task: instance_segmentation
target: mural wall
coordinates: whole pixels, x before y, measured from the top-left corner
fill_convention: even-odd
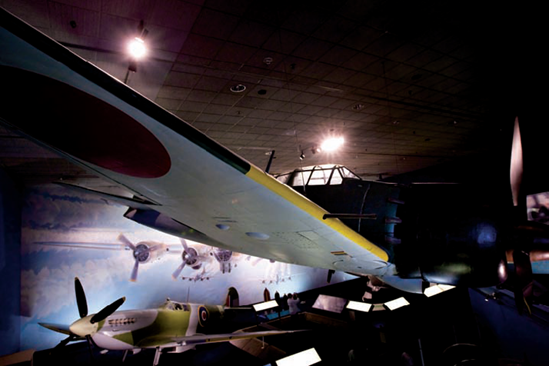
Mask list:
[[[21,349],[43,349],[52,347],[65,337],[39,326],[39,322],[69,324],[78,318],[74,292],[74,276],[79,277],[85,289],[90,313],[95,312],[121,296],[126,296],[126,302],[119,310],[157,307],[168,297],[174,300],[201,303],[224,304],[229,287],[234,287],[238,291],[240,306],[263,301],[265,289],[272,293],[299,292],[326,285],[327,270],[318,269],[275,262],[242,254],[228,252],[161,233],[135,223],[123,217],[126,207],[111,203],[91,195],[87,195],[57,186],[44,186],[28,190],[25,195],[22,215],[21,328]],[[331,284],[356,277],[339,272],[334,274]]]

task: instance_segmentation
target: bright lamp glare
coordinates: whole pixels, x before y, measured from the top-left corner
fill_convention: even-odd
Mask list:
[[[144,42],[141,38],[137,37],[135,38],[129,43],[128,48],[131,56],[137,59],[141,58],[146,55],[147,50]]]
[[[328,151],[328,152],[337,150],[340,146],[342,146],[344,142],[344,138],[342,137],[333,137],[335,138],[330,138],[322,142],[321,147],[322,151]]]
[[[277,366],[306,366],[314,364],[321,361],[320,357],[314,348],[289,356],[276,361]]]

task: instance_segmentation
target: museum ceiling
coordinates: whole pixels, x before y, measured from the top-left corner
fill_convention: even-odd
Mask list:
[[[312,1],[192,0],[72,1],[0,0],[0,5],[225,146],[261,168],[266,168],[272,150],[275,157],[269,172],[277,174],[302,166],[329,163],[342,163],[365,179],[384,178],[490,152],[504,140],[516,114],[520,113],[539,79],[541,25],[535,19],[536,9],[482,5],[472,1]],[[0,149],[0,164],[23,184],[77,179],[84,185],[97,186],[97,179],[40,147],[2,127]],[[142,35],[149,53],[135,64],[137,72],[129,71],[130,57],[126,51],[127,41]],[[343,136],[346,142],[338,152],[312,152],[328,136]]]

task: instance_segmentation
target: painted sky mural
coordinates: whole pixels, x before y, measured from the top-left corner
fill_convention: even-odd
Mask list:
[[[55,185],[32,188],[26,192],[22,216],[21,348],[39,350],[52,347],[65,337],[39,326],[39,322],[69,324],[79,317],[74,294],[74,277],[79,277],[85,289],[90,313],[98,311],[119,297],[126,296],[126,301],[119,310],[158,307],[168,297],[174,300],[214,304],[224,304],[229,287],[238,289],[240,305],[262,302],[265,288],[272,294],[278,293],[300,292],[326,285],[327,270],[318,269],[275,262],[238,253],[221,252],[215,248],[191,241],[183,242],[178,238],[142,226],[123,217],[126,207]],[[138,265],[137,275],[134,273],[135,261],[132,248],[140,245],[157,246],[154,259]],[[182,266],[184,246],[195,249],[199,264]],[[332,278],[332,284],[356,277],[338,271]]]

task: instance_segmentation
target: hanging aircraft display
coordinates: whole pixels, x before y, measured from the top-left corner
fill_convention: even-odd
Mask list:
[[[118,299],[95,314],[88,314],[88,307],[85,293],[79,279],[75,277],[75,288],[76,300],[80,317],[69,326],[45,323],[39,323],[44,327],[68,335],[57,347],[61,347],[72,341],[86,339],[91,347],[92,343],[103,349],[112,350],[126,350],[125,358],[128,351],[138,352],[142,349],[151,348],[156,350],[152,366],[158,365],[162,352],[180,353],[195,348],[196,345],[293,333],[297,331],[277,330],[250,332],[240,332],[220,334],[206,334],[214,322],[222,319],[225,310],[223,306],[204,305],[178,302],[167,299],[165,303],[157,309],[131,310],[116,311],[125,301],[125,297]]]
[[[429,282],[463,286],[480,287],[500,283],[507,278],[505,249],[520,248],[516,255],[529,251],[533,242],[532,233],[548,237],[547,228],[541,228],[516,217],[511,207],[488,201],[472,187],[453,185],[415,185],[406,189],[396,184],[362,181],[347,170],[331,169],[330,174],[340,173],[337,184],[330,185],[332,202],[314,201],[246,161],[180,119],[36,30],[2,10],[0,14],[0,42],[3,51],[0,56],[0,74],[3,82],[0,118],[10,129],[28,137],[96,175],[115,183],[134,194],[132,199],[76,187],[82,190],[129,206],[124,216],[134,221],[167,233],[223,249],[278,261],[377,277],[392,286],[407,291],[421,293]],[[518,191],[520,179],[513,179],[513,192]],[[513,167],[522,166],[519,158],[514,160]]]

